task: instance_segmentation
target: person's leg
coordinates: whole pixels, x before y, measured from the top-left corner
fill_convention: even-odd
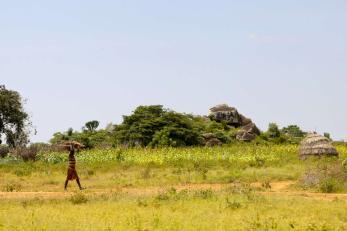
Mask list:
[[[64,189],[67,190],[68,182],[68,180],[66,178]]]
[[[78,185],[80,190],[86,189],[82,187],[80,181],[78,177],[76,180],[76,181]]]

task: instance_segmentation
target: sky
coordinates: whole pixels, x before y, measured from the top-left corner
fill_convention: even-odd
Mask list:
[[[264,131],[271,121],[283,126],[296,123],[306,131],[329,132],[335,140],[347,139],[347,112],[346,101],[347,79],[347,0],[308,0],[304,1],[282,0],[247,1],[219,0],[212,1],[200,0],[150,0],[96,1],[84,0],[38,1],[0,0],[0,84],[17,91],[26,99],[25,106],[37,131],[32,137],[33,142],[48,141],[56,131],[64,131],[71,127],[79,131],[86,121],[99,120],[103,128],[109,123],[121,123],[123,115],[129,115],[137,106],[159,104],[176,111],[201,115],[206,115],[211,107],[217,104],[226,103],[237,108],[239,112],[250,118]]]

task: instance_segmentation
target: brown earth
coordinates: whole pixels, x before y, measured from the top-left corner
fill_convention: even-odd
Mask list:
[[[186,190],[191,191],[206,190],[210,189],[216,192],[221,191],[230,187],[235,186],[235,184],[185,184],[183,185],[176,185],[161,187],[118,187],[107,190],[101,189],[88,189],[84,192],[88,195],[98,195],[118,192],[136,196],[148,196],[157,194],[165,191],[171,188],[175,188],[177,191]],[[282,181],[278,182],[274,182],[270,183],[270,187],[266,190],[262,187],[262,183],[253,183],[249,186],[261,189],[258,193],[263,195],[272,196],[303,197],[319,200],[325,200],[330,201],[338,199],[347,201],[347,193],[335,194],[317,193],[298,190],[293,187],[296,183],[295,181]],[[62,199],[71,197],[76,191],[60,192],[0,192],[0,199],[48,199]]]

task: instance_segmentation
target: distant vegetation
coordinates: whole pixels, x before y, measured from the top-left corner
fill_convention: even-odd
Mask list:
[[[75,131],[71,128],[65,132],[56,132],[50,142],[54,144],[64,140],[75,140],[80,142],[89,148],[100,147],[113,147],[117,146],[128,147],[167,147],[202,146],[207,144],[203,134],[211,134],[219,140],[223,144],[237,142],[236,135],[238,128],[229,125],[223,121],[219,122],[214,121],[207,117],[180,113],[167,109],[160,105],[154,105],[150,106],[139,106],[131,115],[123,117],[123,122],[118,125],[109,125],[104,129],[97,129],[100,122],[96,121],[87,122],[81,131]],[[267,131],[263,132],[254,142],[263,143],[269,142],[274,143],[298,143],[306,134],[296,125],[291,125],[281,129],[274,123],[270,123]]]
[[[161,105],[140,106],[136,108],[132,114],[124,116],[122,124],[110,124],[103,128],[99,128],[99,121],[95,120],[86,122],[80,131],[71,128],[62,132],[56,132],[50,140],[50,144],[44,143],[36,143],[32,144],[28,147],[31,124],[28,116],[23,107],[23,102],[22,98],[18,92],[6,89],[5,86],[0,86],[0,156],[3,157],[10,151],[15,155],[21,156],[26,160],[35,160],[37,153],[41,150],[51,151],[54,145],[67,140],[74,140],[82,143],[89,149],[96,148],[125,147],[149,147],[153,148],[162,147],[214,146],[219,145],[236,143],[251,142],[257,144],[281,144],[285,143],[298,144],[306,134],[296,125],[290,125],[281,129],[276,123],[270,123],[269,128],[265,131],[261,132],[252,121],[241,114],[234,108],[227,105],[219,105],[211,109],[214,114],[206,116],[200,116],[176,112],[165,108]],[[330,138],[330,134],[325,133],[325,136]],[[2,144],[2,141],[6,141],[6,145]]]

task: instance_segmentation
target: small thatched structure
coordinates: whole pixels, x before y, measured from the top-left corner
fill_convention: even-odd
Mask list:
[[[318,134],[313,133],[308,135],[307,136],[301,143],[300,149],[299,151],[299,155],[301,159],[305,159],[310,156],[339,156],[339,154],[336,149],[332,144],[331,140],[325,137]]]

